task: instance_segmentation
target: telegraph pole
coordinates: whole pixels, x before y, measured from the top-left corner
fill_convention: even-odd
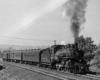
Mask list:
[[[54,40],[54,45],[56,45],[56,40]]]

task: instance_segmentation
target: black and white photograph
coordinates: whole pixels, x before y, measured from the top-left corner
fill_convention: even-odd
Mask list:
[[[0,0],[0,80],[100,80],[100,27],[100,0]]]

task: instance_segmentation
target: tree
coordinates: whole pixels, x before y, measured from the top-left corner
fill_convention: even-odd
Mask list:
[[[84,58],[89,61],[95,56],[92,54],[95,49],[96,45],[92,42],[94,42],[91,37],[88,37],[84,38],[83,35],[79,37],[78,37],[76,41],[76,43],[78,43],[79,48],[83,49],[85,54],[84,53],[85,57]]]

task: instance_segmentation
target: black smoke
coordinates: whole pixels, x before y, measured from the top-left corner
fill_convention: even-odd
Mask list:
[[[86,21],[85,18],[85,9],[87,5],[86,6],[87,0],[71,0],[67,1],[63,6],[63,8],[65,15],[64,16],[68,17],[70,20],[70,28],[73,34],[74,39],[76,39],[79,35],[81,28],[82,24]]]

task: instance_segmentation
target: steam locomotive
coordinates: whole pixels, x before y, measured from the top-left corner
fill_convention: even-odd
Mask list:
[[[64,71],[69,71],[69,72],[77,74],[78,73],[85,73],[89,71],[89,66],[84,58],[84,51],[81,49],[79,49],[77,44],[70,44],[68,45],[54,45],[48,48],[44,49],[38,49],[22,50],[17,50],[7,51],[3,51],[2,56],[3,60],[6,61],[10,62],[14,62],[18,63],[18,62],[27,64],[36,65],[40,67],[47,67],[51,69],[63,70]]]

